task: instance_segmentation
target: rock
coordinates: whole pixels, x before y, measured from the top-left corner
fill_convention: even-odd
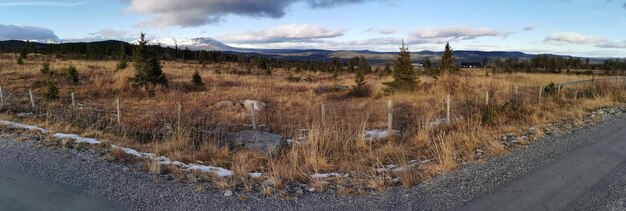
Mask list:
[[[229,197],[233,195],[233,192],[231,190],[227,190],[224,192],[224,196]]]
[[[401,180],[401,178],[397,177],[395,178],[394,178],[391,180],[392,184],[400,184]]]
[[[265,103],[260,101],[254,100],[243,100],[238,103],[242,106],[248,111],[251,109],[251,104],[255,105],[254,106],[255,111],[261,111],[265,109],[266,105]]]
[[[216,108],[231,107],[235,105],[235,103],[231,101],[221,101],[219,102],[214,104],[213,107]]]
[[[295,194],[302,195],[304,194],[304,190],[301,188],[297,188],[295,192]]]
[[[231,147],[244,147],[247,149],[258,150],[268,155],[274,155],[278,154],[281,150],[288,146],[288,142],[283,136],[266,132],[251,130],[247,130],[239,132],[231,133],[227,133],[224,137],[224,141]]]
[[[311,192],[315,192],[317,190],[313,187],[312,187],[307,191]]]
[[[529,128],[527,133],[530,135],[535,135],[537,130],[536,129],[535,127],[531,127]]]

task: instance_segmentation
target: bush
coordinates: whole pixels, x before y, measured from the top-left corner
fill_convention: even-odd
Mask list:
[[[198,71],[196,70],[193,75],[192,78],[192,84],[197,86],[201,86],[204,85],[204,82],[203,82],[201,77]]]
[[[66,69],[66,78],[69,83],[73,85],[75,85],[79,84],[79,77],[78,72],[75,66],[71,65]]]
[[[18,57],[17,62],[18,65],[23,65],[24,63],[23,58],[22,57]]]
[[[47,88],[47,92],[44,93],[44,98],[51,100],[58,99],[59,91],[56,85],[57,84],[53,82],[49,82]]]
[[[50,63],[49,63],[45,62],[47,63],[42,64],[42,68],[40,70],[41,73],[48,75],[52,75],[53,73],[53,72],[50,68]]]
[[[550,96],[554,95],[558,93],[558,89],[557,85],[553,82],[550,82],[545,88],[544,86],[543,92],[546,96]]]

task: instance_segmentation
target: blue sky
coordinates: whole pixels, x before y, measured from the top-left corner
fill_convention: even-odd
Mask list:
[[[33,40],[58,39],[66,41],[85,41],[109,39],[132,40],[142,31],[146,32],[149,38],[166,37],[183,38],[212,37],[234,46],[264,48],[315,48],[337,50],[341,49],[387,51],[395,51],[404,39],[412,51],[429,50],[441,50],[444,43],[449,41],[456,50],[520,51],[531,53],[552,53],[594,57],[626,57],[626,0],[471,0],[237,0],[4,0],[0,0],[0,39],[29,39]]]

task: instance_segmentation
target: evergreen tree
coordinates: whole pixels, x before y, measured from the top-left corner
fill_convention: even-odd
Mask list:
[[[24,61],[22,57],[20,55],[17,59],[17,61],[16,61],[18,65],[23,65],[24,63]]]
[[[192,79],[192,83],[195,85],[199,86],[204,85],[204,84],[200,75],[198,71],[196,70],[193,74]]]
[[[483,68],[484,68],[488,67],[489,61],[490,60],[486,57],[484,57],[482,63]]]
[[[47,88],[47,92],[44,93],[44,98],[51,100],[58,99],[59,91],[56,85],[57,84],[53,82],[49,82]]]
[[[393,75],[394,81],[384,83],[387,87],[383,90],[387,94],[391,94],[397,92],[408,92],[416,90],[417,86],[419,82],[417,79],[417,74],[412,63],[411,56],[409,49],[405,46],[403,42],[398,55],[397,60],[394,65]]]
[[[129,79],[132,82],[133,86],[142,86],[148,84],[148,83],[161,85],[166,86],[168,85],[168,81],[166,77],[162,71],[160,63],[152,51],[151,52],[147,45],[148,40],[145,40],[145,34],[142,33],[139,41],[139,45],[136,47],[135,58],[134,57],[135,76]]]
[[[116,70],[121,70],[127,68],[128,64],[128,59],[126,55],[126,52],[124,43],[122,43],[120,49],[120,51],[118,57],[118,62],[116,66]]]
[[[454,65],[455,61],[455,59],[453,55],[453,50],[450,46],[449,42],[446,44],[444,52],[442,56],[441,62],[441,66],[443,71],[448,73],[456,71],[456,69]]]
[[[53,73],[53,72],[50,68],[50,63],[46,62],[42,64],[42,68],[40,70],[41,73],[48,75],[52,75]]]
[[[68,82],[73,85],[78,85],[79,83],[79,75],[77,70],[75,66],[71,64],[70,64],[68,68],[66,70],[66,77]]]
[[[366,70],[363,68],[359,67],[356,72],[355,75],[355,81],[356,85],[353,86],[351,91],[350,94],[351,96],[360,97],[364,97],[369,96],[371,92],[369,88],[366,84],[365,75],[364,71]]]

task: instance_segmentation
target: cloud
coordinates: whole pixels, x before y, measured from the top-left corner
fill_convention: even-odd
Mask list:
[[[59,39],[52,30],[45,28],[29,26],[5,25],[0,24],[0,40],[30,40],[43,42],[48,41],[59,41]]]
[[[574,32],[560,32],[556,33],[549,34],[545,41],[545,42],[552,43],[565,43],[587,45],[592,45],[599,48],[616,48],[621,49],[626,48],[626,41],[612,41],[607,39],[599,38],[590,35],[586,35]]]
[[[146,14],[153,16],[150,20],[144,21],[139,25],[149,26],[166,27],[170,26],[193,27],[217,23],[223,20],[225,16],[232,15],[257,18],[280,18],[284,16],[288,7],[296,2],[305,1],[311,8],[325,8],[348,4],[360,3],[373,0],[262,0],[188,0],[183,3],[178,0],[123,0],[129,3],[128,11]]]
[[[122,30],[115,30],[110,28],[106,28],[96,32],[90,33],[89,32],[89,36],[96,37],[98,37],[110,39],[122,39],[128,37],[129,33],[130,34],[128,31]]]
[[[524,31],[531,31],[536,29],[538,27],[533,25],[529,25],[525,27],[521,30]]]
[[[88,1],[70,2],[66,2],[46,1],[15,1],[13,2],[4,2],[0,3],[0,7],[21,6],[39,6],[58,7],[73,7],[85,4]]]
[[[222,40],[226,42],[239,43],[273,43],[297,41],[302,42],[307,42],[315,39],[332,38],[342,36],[346,29],[328,29],[318,26],[306,24],[289,24],[287,25],[281,25],[268,29],[260,31],[255,31],[238,34],[235,34],[222,37]]]
[[[397,29],[393,28],[379,28],[375,29],[373,28],[369,28],[360,33],[368,34],[366,33],[371,33],[375,32],[380,34],[385,35],[395,34],[397,31]]]
[[[561,42],[577,44],[595,44],[601,42],[601,40],[592,36],[580,34],[581,33],[569,32],[561,32],[557,33],[553,33],[548,36],[545,40],[547,42]]]
[[[511,32],[503,32],[496,30],[488,28],[479,28],[457,27],[452,27],[450,28],[434,28],[418,30],[410,34],[409,44],[418,44],[433,43],[437,44],[451,41],[464,40],[469,40],[481,37],[503,37],[507,36],[511,34]]]
[[[372,1],[370,0],[307,0],[307,3],[313,8],[328,8],[343,5],[348,4],[361,3],[369,1]]]

